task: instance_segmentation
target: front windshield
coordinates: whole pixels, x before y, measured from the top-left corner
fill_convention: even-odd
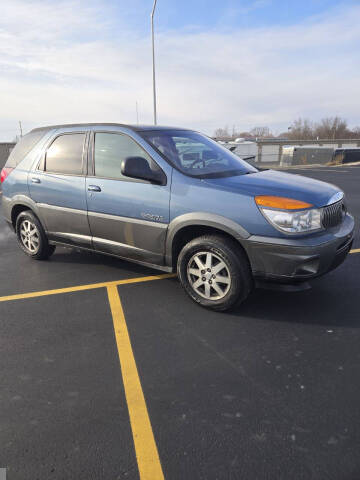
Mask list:
[[[228,150],[209,138],[196,132],[181,130],[154,130],[141,132],[142,137],[150,143],[156,149],[176,168],[187,175],[194,176],[201,178],[211,178],[231,176],[257,172],[257,169],[253,167]]]

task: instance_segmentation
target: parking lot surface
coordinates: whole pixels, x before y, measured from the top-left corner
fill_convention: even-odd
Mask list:
[[[244,304],[231,313],[217,313],[200,308],[188,298],[175,278],[114,258],[59,248],[49,262],[37,262],[27,258],[17,246],[15,236],[0,219],[0,371],[2,387],[0,393],[0,467],[7,467],[8,479],[139,479],[143,480],[238,479],[325,479],[360,479],[360,348],[359,284],[360,280],[360,234],[357,222],[353,252],[338,269],[313,282],[310,290],[293,293],[257,289]],[[345,191],[349,208],[357,220],[360,215],[360,167],[340,167],[291,170],[291,172],[335,183]]]

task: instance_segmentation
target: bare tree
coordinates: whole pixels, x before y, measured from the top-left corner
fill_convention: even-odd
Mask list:
[[[228,126],[223,127],[225,128],[219,128],[215,130],[214,135],[215,138],[223,140],[227,140],[231,138],[231,134],[230,134]]]
[[[254,137],[261,138],[269,137],[271,136],[271,132],[269,128],[270,127],[264,126],[256,126],[258,127],[254,127],[250,132]]]
[[[335,117],[328,117],[321,120],[317,123],[314,123],[307,119],[300,118],[294,121],[289,129],[287,137],[292,140],[330,139],[342,139],[353,138],[360,133],[360,131],[355,133],[355,130],[351,131],[347,125],[347,121],[336,115]]]
[[[235,138],[253,138],[253,135],[248,131],[245,131],[241,132],[237,132]]]
[[[351,137],[356,139],[360,139],[360,126],[357,126],[353,128],[351,132]]]
[[[314,127],[311,121],[307,119],[299,118],[293,122],[289,129],[287,136],[289,139],[294,140],[302,139],[304,140],[311,139],[315,139]]]
[[[347,121],[337,116],[333,117],[328,117],[321,120],[319,124],[316,125],[315,130],[315,136],[321,139],[340,139],[349,138],[350,131],[347,126]]]
[[[290,131],[292,130],[287,130],[289,131],[285,131],[280,133],[279,134],[276,138],[281,139],[290,139]]]
[[[295,141],[300,140],[324,140],[329,139],[333,140],[344,139],[352,139],[350,138],[360,139],[360,126],[349,129],[346,120],[338,116],[322,118],[319,122],[313,122],[308,119],[299,118],[294,121],[288,129],[288,131],[280,134],[279,137]],[[236,132],[234,126],[231,134],[227,126],[224,128],[220,128],[215,131],[214,136],[219,139],[224,140],[234,140],[239,137],[244,138],[268,138],[273,136],[268,126],[258,126],[251,129],[250,132]]]

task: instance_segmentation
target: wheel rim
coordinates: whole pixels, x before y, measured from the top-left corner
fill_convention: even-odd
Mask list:
[[[225,297],[229,290],[231,285],[231,277],[229,269],[226,263],[217,255],[211,252],[201,251],[192,256],[188,263],[187,270],[187,275],[189,283],[196,293],[207,300],[219,300]]]
[[[26,249],[28,251],[32,254],[36,254],[38,252],[40,245],[40,239],[39,232],[35,224],[29,220],[25,220],[21,223],[20,230],[20,235],[21,241],[23,245]]]

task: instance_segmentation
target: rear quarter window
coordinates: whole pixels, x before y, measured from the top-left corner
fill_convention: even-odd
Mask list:
[[[35,146],[44,135],[47,132],[44,130],[39,130],[41,131],[36,131],[26,134],[15,146],[11,152],[5,165],[5,167],[15,168]]]

